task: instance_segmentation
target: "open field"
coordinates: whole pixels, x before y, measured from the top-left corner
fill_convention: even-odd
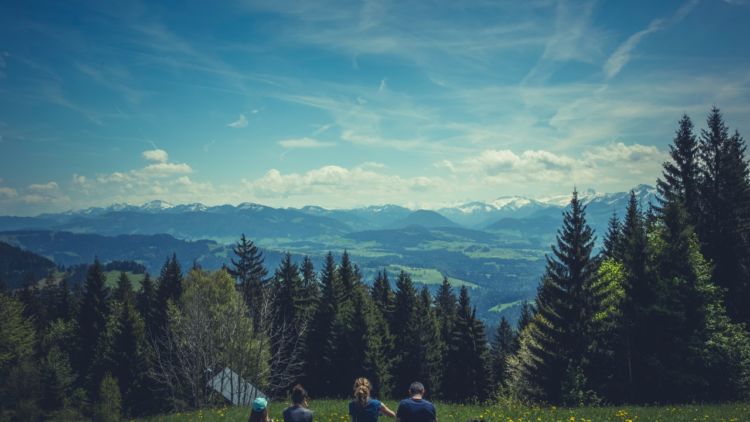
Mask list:
[[[702,421],[741,422],[750,421],[750,403],[715,405],[694,405],[647,407],[592,407],[570,408],[511,406],[495,405],[463,405],[436,403],[440,422],[465,422],[476,419],[487,421],[540,422],[643,422],[652,421],[675,422]],[[225,407],[194,412],[180,413],[144,419],[149,422],[198,421],[246,421],[250,411],[243,407]],[[341,400],[312,400],[309,405],[315,412],[315,422],[348,422],[348,402]],[[281,415],[286,403],[272,403],[270,416],[276,421],[284,420]],[[386,405],[395,411],[398,402],[394,400],[385,400]]]
[[[437,270],[433,268],[418,268],[399,265],[389,265],[386,269],[390,272],[397,273],[401,271],[407,272],[411,277],[414,282],[425,284],[441,284],[443,281],[443,275]],[[466,286],[473,289],[479,287],[478,285],[467,281],[452,277],[448,277],[449,283],[454,287]]]

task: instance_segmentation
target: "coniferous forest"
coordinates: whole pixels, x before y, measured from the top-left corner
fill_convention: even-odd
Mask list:
[[[313,397],[349,397],[352,380],[363,375],[372,381],[378,397],[401,396],[413,380],[424,382],[429,397],[455,402],[484,401],[503,397],[524,402],[570,405],[730,402],[750,399],[750,175],[744,138],[729,129],[717,107],[711,109],[704,128],[698,130],[686,114],[680,120],[658,183],[659,201],[642,205],[633,194],[625,215],[613,215],[606,233],[595,233],[587,223],[586,208],[574,190],[549,253],[534,302],[525,305],[516,327],[504,319],[487,326],[476,314],[466,287],[453,288],[446,278],[436,294],[417,286],[406,271],[394,277],[384,270],[368,281],[345,251],[338,256],[329,251],[321,268],[315,268],[310,257],[296,263],[288,253],[277,268],[266,268],[262,251],[242,234],[224,268],[217,271],[181,267],[175,254],[168,257],[160,273],[145,277],[137,291],[123,272],[114,289],[106,286],[102,262],[90,263],[83,284],[72,287],[65,281],[32,285],[0,292],[0,420],[83,419],[105,420],[208,407],[225,402],[208,384],[227,367],[271,397],[284,397],[292,384],[302,383]]]

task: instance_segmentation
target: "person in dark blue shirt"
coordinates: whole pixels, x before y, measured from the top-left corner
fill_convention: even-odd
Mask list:
[[[313,422],[313,412],[308,409],[307,400],[307,394],[305,390],[301,385],[298,384],[293,387],[291,395],[292,401],[292,405],[283,411],[283,416],[284,422]]]
[[[438,422],[436,410],[432,403],[424,399],[425,389],[422,383],[418,382],[413,382],[409,388],[410,398],[401,401],[396,413],[396,422]]]
[[[355,400],[349,403],[349,413],[352,422],[377,422],[378,418],[381,414],[391,417],[395,417],[395,413],[391,410],[383,403],[370,397],[372,386],[368,379],[364,378],[359,378],[355,380],[354,389]]]

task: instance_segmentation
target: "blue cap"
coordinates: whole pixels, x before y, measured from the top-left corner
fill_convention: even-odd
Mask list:
[[[255,411],[263,411],[267,406],[267,400],[263,398],[259,397],[252,402],[252,410]]]

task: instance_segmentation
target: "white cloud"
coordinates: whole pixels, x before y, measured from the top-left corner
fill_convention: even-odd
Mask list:
[[[29,185],[27,189],[31,192],[52,192],[56,191],[60,188],[57,183],[53,181],[43,184],[33,184]]]
[[[379,94],[380,93],[384,91],[387,87],[387,82],[385,78],[383,79],[381,79],[378,89]]]
[[[18,194],[16,190],[12,188],[6,187],[0,187],[0,199],[7,198],[15,198]]]
[[[143,158],[149,161],[154,161],[164,163],[168,161],[168,154],[165,150],[159,149],[155,149],[153,150],[147,150],[142,153]]]
[[[139,171],[139,172],[145,174],[150,174],[160,176],[164,176],[168,175],[177,174],[192,173],[192,168],[188,164],[184,163],[171,163],[163,162],[161,163],[150,164]]]
[[[234,128],[243,128],[247,126],[248,122],[244,114],[240,114],[238,120],[235,121],[228,124],[227,126]]]
[[[278,144],[287,149],[296,149],[319,148],[331,147],[336,145],[330,142],[325,142],[310,138],[306,137],[302,138],[286,139],[278,142]]]

